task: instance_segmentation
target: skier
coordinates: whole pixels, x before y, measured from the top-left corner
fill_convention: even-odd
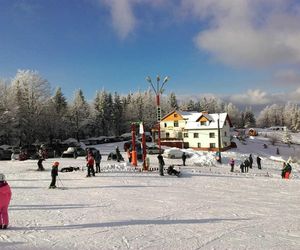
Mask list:
[[[56,178],[58,175],[58,170],[59,162],[54,162],[52,166],[51,174],[52,180],[50,184],[49,189],[55,189],[56,187]]]
[[[94,165],[94,159],[93,155],[91,151],[89,151],[87,158],[87,176],[85,177],[91,177],[91,173],[92,171],[92,175],[95,176]]]
[[[102,157],[98,149],[95,154],[95,158],[96,168],[96,173],[100,173],[101,172],[100,169],[100,165]]]
[[[39,149],[38,156],[38,164],[37,162],[38,167],[37,171],[41,171],[45,170],[42,163],[45,159],[44,154],[42,149]]]
[[[164,167],[165,163],[162,155],[160,153],[157,157],[159,162],[159,172],[160,176],[164,176]]]
[[[186,159],[187,157],[184,151],[182,155],[183,166],[185,166]]]
[[[281,173],[282,178],[287,179],[289,179],[290,173],[291,175],[292,168],[289,162],[287,162],[283,164],[282,175]]]
[[[250,164],[249,166],[252,170],[253,161],[252,154],[250,154],[249,157],[249,162]]]
[[[257,157],[257,161],[258,169],[261,169],[261,159],[258,155]]]
[[[4,174],[0,173],[0,229],[7,229],[9,223],[8,208],[11,198],[11,190],[9,184],[6,182]]]
[[[234,170],[234,166],[235,162],[233,158],[231,158],[229,162],[230,167],[231,165],[231,170],[229,171],[233,172]]]

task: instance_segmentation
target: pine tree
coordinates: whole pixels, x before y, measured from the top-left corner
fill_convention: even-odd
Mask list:
[[[84,137],[85,135],[85,129],[89,122],[89,118],[88,120],[90,114],[89,109],[89,105],[86,103],[82,90],[78,90],[75,94],[75,96],[70,110],[71,114],[71,120],[73,125],[76,138],[79,142],[80,137]]]
[[[168,105],[169,103],[170,110],[177,110],[178,108],[178,102],[176,98],[176,96],[174,92],[171,92],[168,98]]]

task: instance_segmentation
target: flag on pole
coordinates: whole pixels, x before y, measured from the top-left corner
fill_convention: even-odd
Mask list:
[[[144,134],[144,127],[142,122],[140,122],[139,131],[140,134]]]

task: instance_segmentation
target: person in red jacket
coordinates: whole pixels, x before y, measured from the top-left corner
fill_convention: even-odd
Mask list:
[[[11,198],[11,190],[9,184],[6,182],[4,174],[0,173],[0,229],[7,229],[9,222],[8,212],[8,208]]]
[[[95,162],[93,154],[91,151],[89,151],[87,157],[87,170],[88,172],[86,177],[90,177],[91,176],[91,172],[93,176],[95,176],[94,163]]]

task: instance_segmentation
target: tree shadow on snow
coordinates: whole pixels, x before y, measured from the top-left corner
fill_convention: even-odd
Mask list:
[[[167,220],[133,220],[114,222],[95,223],[83,224],[66,225],[48,226],[44,226],[36,227],[38,226],[30,227],[11,227],[11,230],[65,230],[94,228],[113,227],[120,227],[146,225],[166,225],[189,224],[196,224],[213,223],[217,223],[225,221],[246,221],[251,219],[235,218],[230,219],[226,218],[211,218],[209,219],[189,219]]]

